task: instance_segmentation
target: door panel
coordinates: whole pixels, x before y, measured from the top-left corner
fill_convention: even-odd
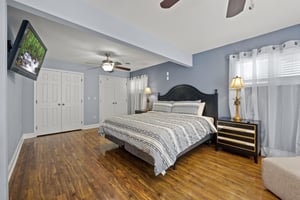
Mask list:
[[[104,121],[106,119],[110,117],[119,115],[128,114],[127,95],[127,80],[128,79],[124,78],[109,76],[100,76],[99,89],[99,104],[100,104],[99,108],[100,108],[99,112],[100,116],[100,123]]]
[[[99,105],[100,110],[99,114],[100,120],[98,121],[102,122],[106,119],[114,115],[114,87],[112,77],[108,76],[100,76],[99,89],[99,96],[100,107]]]
[[[114,81],[115,97],[115,102],[116,102],[114,111],[114,115],[123,115],[128,114],[127,97],[127,80],[124,78],[120,78],[116,77]]]
[[[81,117],[83,116],[82,109],[83,111],[82,92],[83,84],[82,79],[82,75],[68,72],[69,73],[62,73],[62,106],[62,131],[66,130],[79,129],[82,127],[83,118]]]
[[[36,102],[36,116],[37,126],[36,132],[39,134],[45,134],[53,132],[57,132],[61,130],[61,86],[60,88],[61,82],[61,74],[56,72],[45,70],[41,70],[41,71],[37,80],[37,84],[36,91],[37,89]]]

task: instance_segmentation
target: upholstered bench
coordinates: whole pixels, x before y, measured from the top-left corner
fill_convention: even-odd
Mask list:
[[[264,185],[266,188],[283,200],[293,200],[300,199],[300,156],[298,157],[274,157],[264,158],[262,161],[262,177]]]

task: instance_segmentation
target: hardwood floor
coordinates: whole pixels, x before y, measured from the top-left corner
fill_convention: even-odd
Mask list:
[[[174,200],[195,199],[228,199],[232,200],[249,199],[278,199],[263,187],[261,177],[261,158],[257,165],[250,159],[226,152],[214,150],[214,146],[202,145],[178,160],[176,170],[168,169],[166,175],[155,176],[152,166],[133,156],[104,138],[97,135],[97,129],[78,131],[46,136],[25,140],[9,184],[10,194],[10,200],[38,200],[42,199],[51,200],[88,199],[86,200],[119,199],[170,199]]]

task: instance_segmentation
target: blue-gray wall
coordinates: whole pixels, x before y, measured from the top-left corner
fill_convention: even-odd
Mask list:
[[[1,92],[0,99],[0,199],[4,200],[8,200],[8,172],[7,168],[8,164],[8,142],[7,119],[7,91],[7,54],[6,50],[7,40],[7,10],[6,1],[0,1],[0,94]]]
[[[172,87],[179,84],[189,84],[194,86],[204,93],[213,93],[213,89],[218,89],[219,95],[219,116],[229,116],[228,97],[228,87],[229,83],[228,72],[228,55],[242,51],[246,51],[268,45],[276,44],[280,44],[288,40],[300,39],[300,24],[277,31],[263,35],[238,42],[193,55],[193,67],[188,68],[169,62],[141,70],[130,73],[130,77],[148,73],[149,81],[149,85],[154,93],[159,92],[163,94],[169,90]],[[166,72],[169,72],[170,79],[166,81]]]
[[[19,75],[12,72],[8,71],[7,84],[7,115],[8,147],[8,161],[9,159],[9,162],[13,155],[19,141],[23,134],[22,119],[23,113],[22,98],[23,100],[22,93],[22,89],[23,77]]]

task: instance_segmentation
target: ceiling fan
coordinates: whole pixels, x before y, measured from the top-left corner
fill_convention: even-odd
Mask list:
[[[102,65],[101,66],[104,71],[111,72],[115,69],[118,69],[127,71],[131,71],[131,69],[127,67],[122,66],[121,67],[122,63],[116,61],[116,62],[113,61],[109,58],[111,54],[109,53],[105,53],[106,59],[102,61]]]
[[[235,16],[243,11],[243,8],[244,10],[246,0],[228,0],[228,4],[226,18],[229,18]],[[179,0],[163,0],[160,4],[161,8],[167,9],[171,7],[176,4]],[[253,5],[252,1],[251,3],[251,7],[250,5],[249,9],[252,9]]]

